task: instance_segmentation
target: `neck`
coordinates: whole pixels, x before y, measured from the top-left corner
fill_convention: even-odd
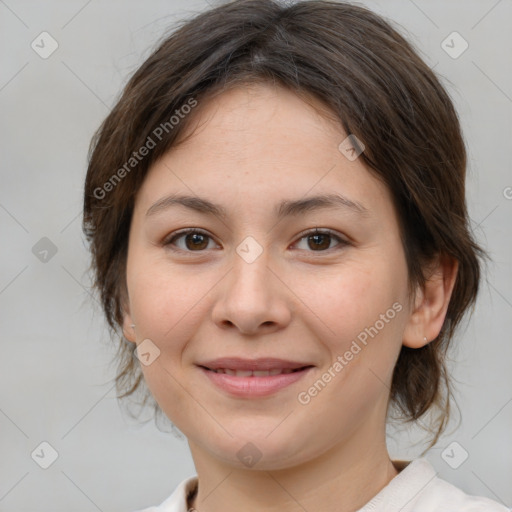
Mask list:
[[[382,439],[368,438],[368,442],[362,444],[360,437],[366,433],[360,431],[354,436],[359,438],[357,443],[353,438],[333,447],[316,458],[290,468],[275,470],[238,469],[207,455],[189,440],[189,443],[198,474],[199,488],[196,497],[190,501],[189,506],[198,512],[233,512],[243,510],[267,510],[271,512],[295,512],[301,508],[305,510],[321,510],[325,512],[355,512],[368,502],[399,473],[389,458],[385,443],[385,435]]]

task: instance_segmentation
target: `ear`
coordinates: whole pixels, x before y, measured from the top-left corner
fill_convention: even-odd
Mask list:
[[[133,326],[134,322],[133,322],[130,314],[126,312],[125,312],[123,316],[123,334],[126,339],[131,342],[135,343],[136,341],[135,331]]]
[[[130,313],[130,309],[128,301],[126,298],[122,298],[123,322],[123,329],[122,327],[124,337],[129,341],[135,343],[136,341],[136,336],[135,331],[133,326],[134,322]]]
[[[428,273],[424,288],[417,288],[414,307],[403,334],[403,345],[412,348],[421,348],[437,337],[442,328],[456,279],[458,268],[458,261],[448,256],[438,256],[428,268]]]

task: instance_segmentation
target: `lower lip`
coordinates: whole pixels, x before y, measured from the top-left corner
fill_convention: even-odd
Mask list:
[[[232,375],[224,374],[202,368],[200,368],[216,386],[232,395],[239,397],[260,397],[270,395],[298,381],[306,375],[313,367],[309,367],[292,373],[258,377],[254,376],[246,377],[239,377]]]

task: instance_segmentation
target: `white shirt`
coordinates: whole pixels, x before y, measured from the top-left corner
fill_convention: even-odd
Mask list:
[[[400,471],[382,490],[357,512],[512,512],[512,510],[501,504],[488,498],[469,495],[457,487],[438,477],[434,468],[426,458],[420,458],[411,462],[401,461],[393,461]],[[184,480],[180,483],[171,496],[158,506],[147,508],[137,512],[187,512],[187,498],[196,488],[198,480],[196,475]]]

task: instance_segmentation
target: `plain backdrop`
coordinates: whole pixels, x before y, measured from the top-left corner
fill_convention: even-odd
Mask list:
[[[159,38],[175,21],[209,8],[205,0],[87,1],[0,0],[0,49],[1,161],[0,222],[1,226],[0,301],[1,354],[0,363],[0,512],[129,511],[163,501],[181,480],[195,473],[186,441],[156,428],[154,422],[139,423],[130,418],[118,405],[113,387],[112,349],[99,307],[89,292],[88,255],[81,231],[82,194],[90,137],[113,105],[124,83],[149,54]],[[389,0],[360,2],[397,23],[442,79],[460,112],[469,154],[467,190],[470,215],[477,238],[494,258],[486,273],[474,315],[458,335],[450,361],[460,413],[437,445],[426,455],[441,476],[472,494],[485,495],[512,508],[512,264],[511,216],[512,212],[511,136],[512,132],[512,2],[508,0]],[[422,452],[419,429],[389,428],[389,447],[392,458],[410,459]],[[47,59],[40,55],[54,44],[59,46]],[[53,457],[58,457],[47,470],[39,466]],[[32,49],[42,36],[47,43]],[[468,47],[460,56],[454,57],[467,43]]]

